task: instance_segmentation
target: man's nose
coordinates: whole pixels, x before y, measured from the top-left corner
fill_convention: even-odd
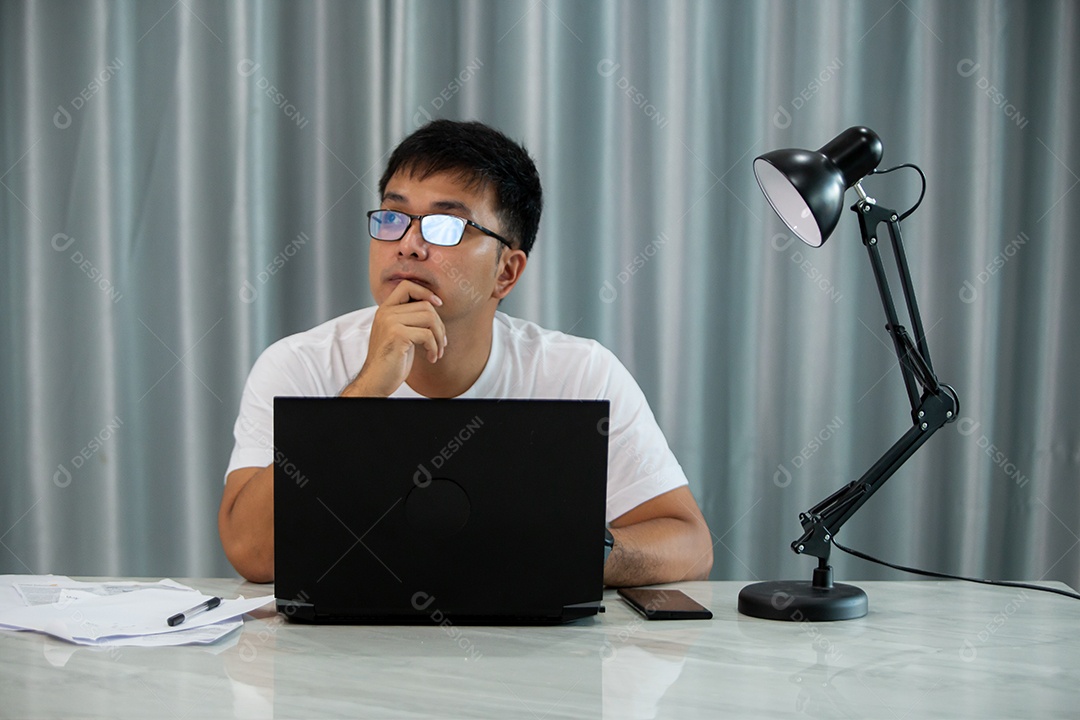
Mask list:
[[[399,255],[413,257],[420,259],[426,259],[428,253],[427,242],[423,239],[419,220],[414,220],[410,225],[405,234],[399,242]]]

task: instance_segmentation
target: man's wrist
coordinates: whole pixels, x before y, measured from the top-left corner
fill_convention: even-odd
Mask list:
[[[606,566],[615,544],[615,539],[609,528],[605,528],[604,555],[604,564]]]

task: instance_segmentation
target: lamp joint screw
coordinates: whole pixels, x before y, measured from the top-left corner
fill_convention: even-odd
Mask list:
[[[868,204],[864,204],[863,207],[863,212],[865,213],[869,213],[871,208],[872,207]]]
[[[928,424],[924,422],[921,426],[921,429],[925,431],[928,427]]]
[[[804,545],[801,544],[797,546],[796,550],[798,553],[802,553],[805,549]]]
[[[869,244],[872,245],[876,245],[877,241],[877,238],[875,237],[871,237],[869,240]]]
[[[831,536],[829,534],[825,534],[824,536],[824,540],[825,542],[829,542],[831,540]]]
[[[948,418],[954,417],[953,416],[953,412],[951,411],[947,411],[946,416]]]
[[[892,214],[890,217],[890,221],[895,222],[898,220],[898,216],[896,214]]]
[[[918,413],[918,417],[921,418],[923,418],[925,414],[923,410],[922,412],[921,409]]]

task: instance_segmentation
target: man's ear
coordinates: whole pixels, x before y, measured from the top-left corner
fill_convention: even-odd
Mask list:
[[[521,277],[527,263],[527,257],[523,250],[517,249],[505,249],[499,261],[497,270],[496,283],[492,294],[496,299],[501,300],[507,296]]]

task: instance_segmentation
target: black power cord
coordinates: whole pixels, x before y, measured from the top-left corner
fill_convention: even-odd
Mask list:
[[[883,170],[874,170],[869,174],[887,174],[900,169],[905,168],[914,169],[920,176],[922,183],[922,188],[918,199],[912,207],[898,216],[897,222],[901,222],[915,211],[924,199],[927,185],[926,177],[923,172],[918,166],[911,163],[906,163]]]
[[[1026,583],[972,578],[907,567],[881,560],[859,551],[848,548],[842,545],[833,538],[831,543],[841,550],[853,556],[897,570],[909,573],[931,577],[963,581],[982,584],[1029,589],[1057,594],[1067,597],[1080,600],[1080,594],[1053,588]]]

